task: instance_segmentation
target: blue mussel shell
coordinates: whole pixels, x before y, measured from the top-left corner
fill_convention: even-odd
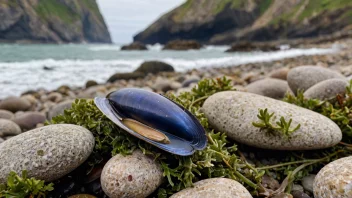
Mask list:
[[[205,148],[207,143],[207,140],[204,128],[200,124],[198,120],[186,109],[163,96],[146,90],[134,88],[125,88],[111,93],[105,98],[95,98],[95,103],[100,110],[111,120],[120,127],[134,136],[143,140],[161,149],[177,155],[185,156],[192,155],[197,150],[201,150]],[[145,137],[125,126],[122,122],[123,118],[127,118],[135,120],[159,131],[165,134],[169,138],[170,142],[169,144],[160,143]]]

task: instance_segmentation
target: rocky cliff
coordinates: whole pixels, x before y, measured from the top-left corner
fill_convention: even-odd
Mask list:
[[[98,43],[111,43],[111,39],[106,25],[95,0],[0,0],[0,41],[5,42],[55,43],[66,43],[70,42],[75,43],[85,42]]]
[[[337,31],[346,31],[352,29],[352,0],[213,0],[187,0],[184,4],[168,13],[164,15],[145,30],[134,37],[135,41],[151,44],[156,43],[165,43],[171,40],[180,39],[188,39],[197,40],[203,43],[214,44],[229,44],[240,40],[255,41],[262,41],[284,39],[291,39],[313,37],[334,33]]]

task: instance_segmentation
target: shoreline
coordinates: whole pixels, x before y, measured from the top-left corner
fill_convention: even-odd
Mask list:
[[[243,64],[232,66],[192,69],[184,72],[163,72],[156,74],[147,74],[144,78],[125,80],[118,80],[113,83],[108,82],[99,84],[94,81],[86,82],[86,86],[78,87],[70,87],[66,85],[62,85],[56,89],[52,90],[38,89],[40,90],[29,90],[22,93],[19,97],[30,98],[32,103],[39,103],[36,107],[31,109],[48,115],[50,111],[58,103],[79,98],[93,98],[96,96],[104,96],[112,91],[125,87],[137,87],[142,88],[160,93],[165,93],[169,91],[176,93],[189,90],[201,79],[206,78],[214,78],[226,76],[233,81],[233,85],[240,90],[244,90],[247,85],[256,81],[270,76],[273,71],[283,68],[291,69],[298,66],[307,65],[315,65],[329,68],[340,71],[347,77],[352,74],[352,39],[339,40],[338,45],[346,46],[336,53],[320,55],[301,56],[272,61]],[[333,42],[316,45],[314,47],[321,48],[333,45]]]

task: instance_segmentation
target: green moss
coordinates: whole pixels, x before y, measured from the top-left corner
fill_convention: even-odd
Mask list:
[[[192,0],[188,0],[183,4],[181,5],[180,9],[174,17],[175,22],[176,21],[180,21],[190,9],[191,8],[194,1]]]
[[[260,15],[261,15],[269,8],[273,1],[271,0],[262,0],[259,5]]]
[[[246,2],[246,0],[217,0],[219,1],[217,5],[214,10],[214,13],[217,14],[221,12],[228,6],[230,6],[230,8],[234,9],[238,9],[244,7],[244,6]]]
[[[67,23],[71,23],[79,19],[79,15],[78,14],[73,12],[73,11],[63,4],[55,0],[40,0],[38,4],[35,9],[37,13],[42,19],[47,21],[47,20],[53,16],[59,17],[63,22]]]
[[[303,11],[299,17],[299,20],[302,20],[308,17],[313,17],[311,16],[319,14],[324,11],[328,11],[345,7],[349,5],[352,5],[352,1],[350,0],[310,0],[304,11]]]

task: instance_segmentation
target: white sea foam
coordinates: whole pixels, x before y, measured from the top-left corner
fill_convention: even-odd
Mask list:
[[[154,52],[159,57],[147,56],[144,54],[134,57],[126,57],[125,59],[103,60],[99,59],[93,60],[74,60],[70,59],[66,60],[58,60],[50,59],[34,60],[23,62],[0,62],[0,84],[1,88],[0,95],[0,99],[10,95],[18,95],[26,90],[44,88],[50,90],[54,89],[64,84],[71,86],[83,86],[87,80],[95,80],[100,83],[105,82],[113,74],[119,72],[130,72],[137,68],[143,61],[150,60],[159,60],[173,65],[177,71],[183,71],[194,68],[228,66],[257,62],[277,60],[296,56],[307,55],[324,54],[336,52],[337,49],[314,49],[292,49],[275,52],[271,52],[265,53],[261,52],[243,53],[221,53],[215,58],[207,58],[207,55],[202,55],[202,52],[191,52],[198,56],[194,56],[189,51],[187,54],[191,54],[180,58],[166,53],[165,56],[160,56],[160,52]],[[88,48],[90,50],[114,50],[117,46],[96,46]],[[225,46],[221,47],[216,47],[210,46],[203,50],[211,52],[203,52],[211,55],[213,51],[222,50],[226,50]],[[154,46],[154,50],[158,50],[161,46]],[[52,70],[43,70],[44,66]]]

